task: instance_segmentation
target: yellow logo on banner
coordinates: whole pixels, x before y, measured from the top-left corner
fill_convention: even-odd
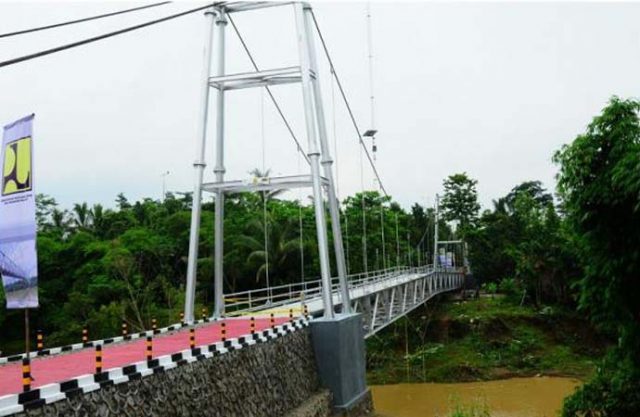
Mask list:
[[[32,189],[31,156],[31,137],[25,137],[9,143],[5,146],[5,157],[3,162],[2,181],[2,195],[8,195],[28,191]]]

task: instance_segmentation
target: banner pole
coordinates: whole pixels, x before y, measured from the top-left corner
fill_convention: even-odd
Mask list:
[[[26,357],[29,358],[30,352],[30,339],[29,335],[30,329],[29,312],[29,308],[25,308],[25,315],[24,313],[25,321],[25,339]]]

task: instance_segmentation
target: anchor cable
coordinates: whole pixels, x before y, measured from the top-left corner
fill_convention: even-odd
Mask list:
[[[34,53],[11,59],[0,62],[0,68],[16,64],[38,58],[91,43],[123,34],[177,18],[203,10],[207,9],[212,7],[213,3],[209,3],[209,4],[168,16],[118,30],[93,37],[74,42],[49,49]]]
[[[128,9],[108,13],[74,20],[53,24],[22,30],[0,34],[0,38],[5,38],[25,34],[51,29],[84,22],[128,13],[169,4],[171,1],[162,2],[146,5]]]

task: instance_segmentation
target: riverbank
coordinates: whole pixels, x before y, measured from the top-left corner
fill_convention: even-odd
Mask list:
[[[367,378],[370,385],[425,382],[469,382],[533,376],[564,376],[582,380],[588,377],[594,370],[598,359],[602,356],[607,343],[595,333],[587,322],[575,313],[547,307],[541,310],[526,306],[521,306],[506,298],[497,296],[465,301],[453,301],[442,298],[431,305],[425,305],[382,331],[367,341]]]

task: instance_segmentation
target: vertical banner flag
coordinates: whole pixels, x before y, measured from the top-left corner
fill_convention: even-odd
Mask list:
[[[38,307],[37,276],[36,231],[34,180],[32,164],[33,160],[32,129],[34,115],[30,115],[4,127],[4,131],[0,156],[2,170],[0,196],[0,270],[5,293],[7,308],[12,309]]]

